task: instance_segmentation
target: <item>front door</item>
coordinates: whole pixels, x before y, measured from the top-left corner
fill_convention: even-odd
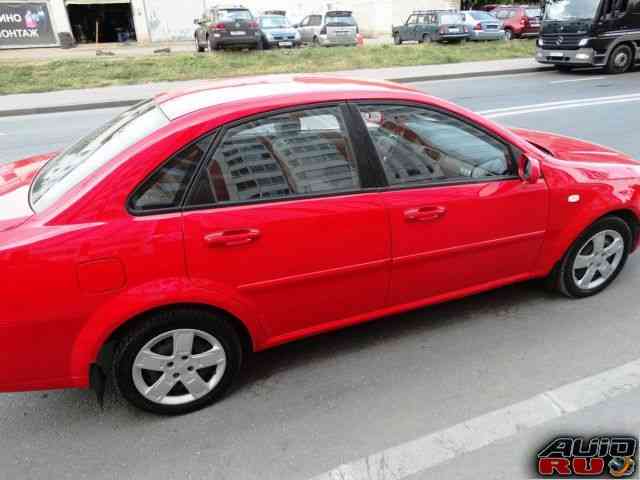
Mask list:
[[[443,112],[405,105],[359,105],[384,169],[390,187],[382,196],[389,211],[392,234],[392,267],[391,304],[406,304],[457,292],[525,277],[532,269],[543,240],[547,219],[547,189],[543,180],[534,185],[524,182],[517,176],[511,147],[484,131]]]
[[[310,333],[322,326],[382,308],[386,305],[390,271],[390,235],[386,211],[376,193],[369,193],[363,187],[356,157],[341,106],[322,106],[291,112],[274,114],[228,128],[223,134],[208,164],[197,180],[184,217],[184,227],[188,273],[197,284],[227,294],[259,314],[273,342],[282,341],[295,334]]]

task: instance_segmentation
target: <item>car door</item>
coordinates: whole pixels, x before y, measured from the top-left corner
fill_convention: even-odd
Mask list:
[[[212,155],[196,182],[184,216],[184,230],[188,273],[203,288],[222,292],[249,307],[259,315],[273,341],[277,342],[296,332],[310,332],[332,322],[341,322],[384,307],[387,300],[390,257],[390,236],[387,215],[377,193],[368,190],[367,172],[360,167],[361,158],[348,131],[344,106],[328,105],[271,114],[227,127],[220,134]]]
[[[392,235],[392,260],[391,305],[406,304],[470,289],[489,286],[525,277],[532,269],[543,240],[547,221],[547,189],[543,179],[535,184],[527,183],[517,176],[513,149],[504,141],[465,120],[443,111],[411,105],[383,105],[359,104],[359,108],[375,147],[389,185],[382,196],[389,211]]]
[[[307,15],[300,23],[297,29],[300,34],[302,42],[307,42],[306,38],[308,38],[308,36],[306,32],[308,26],[309,18]]]
[[[412,41],[416,40],[416,29],[417,15],[413,14],[408,18],[404,31],[405,30],[402,36],[402,41]]]

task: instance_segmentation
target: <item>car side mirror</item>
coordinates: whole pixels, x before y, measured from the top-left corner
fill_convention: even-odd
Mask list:
[[[536,159],[530,157],[523,153],[518,160],[518,174],[521,179],[526,182],[532,184],[536,184],[541,177],[541,171],[540,162]]]

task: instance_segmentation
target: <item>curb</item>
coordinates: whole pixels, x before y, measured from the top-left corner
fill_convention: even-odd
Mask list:
[[[0,110],[0,118],[5,117],[71,112],[76,111],[84,111],[102,109],[128,107],[140,102],[145,99],[131,99],[133,100],[110,101],[81,104],[29,108],[8,110]],[[540,66],[542,67],[531,67],[498,71],[493,71],[466,73],[433,75],[418,76],[410,77],[392,78],[385,80],[392,82],[405,84],[410,83],[444,80],[509,75],[542,72],[554,70],[554,67]]]

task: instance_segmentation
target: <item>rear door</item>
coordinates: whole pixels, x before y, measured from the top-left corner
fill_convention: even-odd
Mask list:
[[[360,168],[361,158],[356,155],[355,144],[348,132],[347,112],[341,105],[327,105],[299,110],[275,113],[231,126],[220,133],[213,154],[195,183],[184,217],[184,230],[188,271],[194,282],[204,288],[221,292],[249,307],[260,315],[274,343],[297,333],[309,333],[333,322],[341,322],[384,307],[387,301],[390,256],[390,236],[387,215],[377,193],[369,190],[366,169]]]
[[[547,189],[543,180],[534,185],[524,182],[517,176],[513,153],[510,146],[479,128],[445,112],[408,105],[382,105],[360,104],[359,108],[382,163],[389,187],[382,195],[389,211],[392,236],[392,261],[391,304],[410,304],[469,289],[482,288],[523,278],[532,270],[544,237],[547,221]]]

